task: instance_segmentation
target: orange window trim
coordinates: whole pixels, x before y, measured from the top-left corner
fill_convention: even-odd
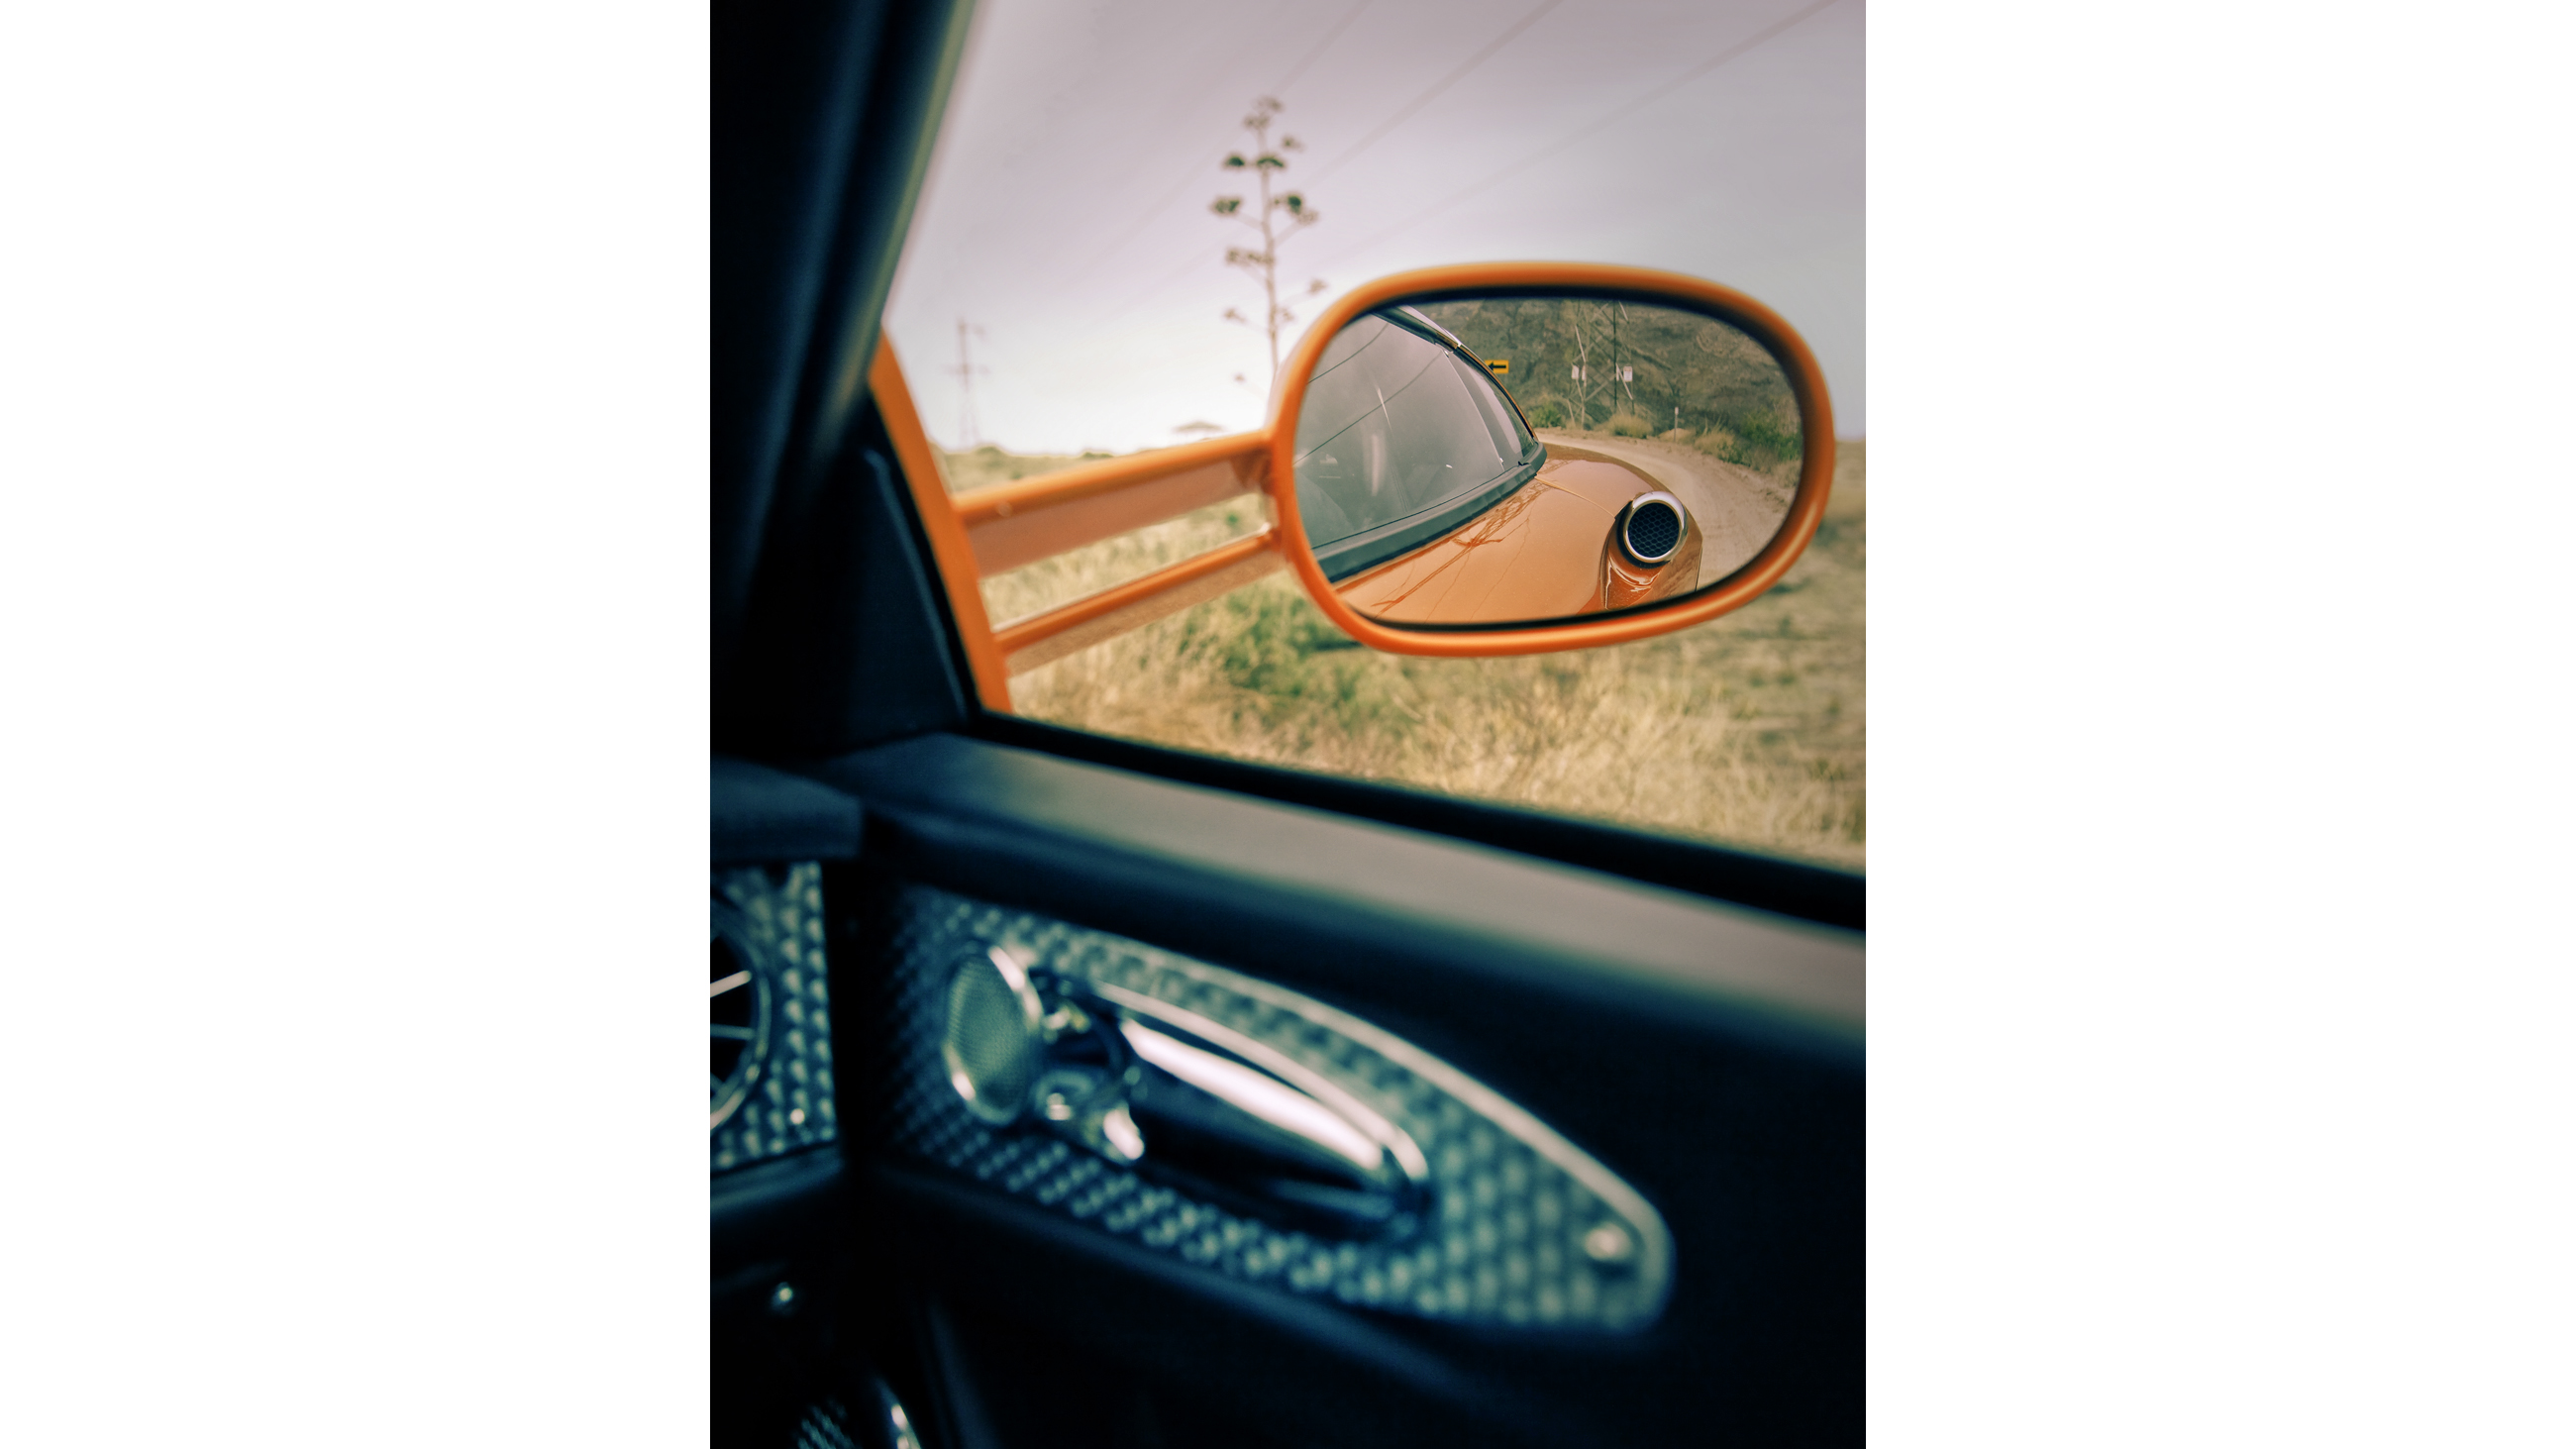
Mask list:
[[[982,598],[972,549],[964,526],[949,495],[890,342],[882,339],[870,369],[870,387],[919,515],[964,646],[978,698],[987,710],[1011,712],[1007,671]]]
[[[1268,431],[1227,436],[1078,467],[957,497],[949,493],[890,341],[881,341],[870,379],[965,644],[978,698],[988,710],[1011,713],[1008,679],[1287,567],[1274,530],[1267,530],[995,630],[982,597],[978,580],[1146,527],[1229,498],[1261,495],[1270,453]]]

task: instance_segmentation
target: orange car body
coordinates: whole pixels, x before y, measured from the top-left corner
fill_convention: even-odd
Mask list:
[[[1356,609],[1380,620],[1411,624],[1528,622],[1644,605],[1696,588],[1702,547],[1699,526],[1692,520],[1672,557],[1652,567],[1634,563],[1614,544],[1615,523],[1632,501],[1659,485],[1620,462],[1559,444],[1529,483],[1452,533],[1337,585],[1336,592]]]
[[[1418,309],[1394,307],[1352,320],[1320,357],[1299,424],[1296,485],[1308,538],[1338,597],[1370,619],[1413,625],[1529,624],[1655,602],[1696,588],[1701,549],[1699,527],[1675,497],[1629,462],[1563,438],[1545,444],[1473,350]],[[1631,508],[1649,494],[1661,499],[1681,527],[1646,554],[1631,552],[1618,541]]]

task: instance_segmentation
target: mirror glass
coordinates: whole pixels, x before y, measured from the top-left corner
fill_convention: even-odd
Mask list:
[[[1662,602],[1718,583],[1753,559],[1780,530],[1798,485],[1803,447],[1800,413],[1783,367],[1748,333],[1705,314],[1637,302],[1568,297],[1450,299],[1381,309],[1349,323],[1321,353],[1297,419],[1295,481],[1305,534],[1328,580],[1357,612],[1396,625],[1535,623]]]

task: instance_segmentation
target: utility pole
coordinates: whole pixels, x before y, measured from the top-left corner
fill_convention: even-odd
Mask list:
[[[1591,343],[1599,336],[1597,326],[1587,326],[1586,310],[1591,304],[1570,300],[1563,304],[1562,316],[1573,337],[1575,358],[1570,370],[1570,377],[1575,429],[1582,432],[1590,429],[1590,409],[1596,383],[1590,351]]]
[[[978,373],[989,373],[989,369],[972,364],[969,355],[969,333],[979,337],[986,335],[981,325],[972,325],[961,315],[958,321],[958,364],[954,368],[942,369],[960,377],[960,453],[975,448],[977,427],[971,397],[971,379]]]
[[[1621,396],[1629,409],[1633,409],[1633,368],[1621,343],[1621,324],[1625,319],[1625,304],[1613,302],[1612,307],[1612,338],[1615,374],[1621,388]]]
[[[1293,313],[1279,302],[1276,280],[1277,249],[1282,240],[1321,219],[1294,189],[1273,197],[1272,173],[1287,170],[1288,163],[1282,153],[1304,149],[1296,137],[1283,135],[1276,152],[1270,148],[1266,131],[1283,106],[1274,98],[1260,97],[1242,125],[1256,137],[1251,158],[1238,151],[1227,155],[1220,166],[1227,170],[1253,170],[1258,184],[1258,205],[1250,216],[1244,215],[1244,196],[1219,196],[1210,205],[1214,214],[1240,221],[1260,233],[1260,250],[1228,247],[1224,261],[1258,278],[1265,289],[1264,321],[1274,382],[1279,364],[1279,334],[1282,323],[1296,320]],[[1251,325],[1239,309],[1229,308],[1224,315],[1227,320]],[[1325,282],[1314,278],[1307,287],[1307,296],[1325,291]],[[1284,213],[1284,221],[1274,222],[1274,213]]]

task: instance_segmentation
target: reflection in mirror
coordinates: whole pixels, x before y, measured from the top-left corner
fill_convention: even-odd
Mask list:
[[[1561,297],[1459,299],[1381,309],[1350,322],[1321,353],[1297,419],[1295,480],[1305,534],[1327,578],[1357,612],[1392,624],[1527,624],[1658,603],[1717,584],[1752,560],[1781,529],[1798,485],[1803,447],[1800,413],[1783,367],[1745,331],[1701,313],[1619,300]]]

